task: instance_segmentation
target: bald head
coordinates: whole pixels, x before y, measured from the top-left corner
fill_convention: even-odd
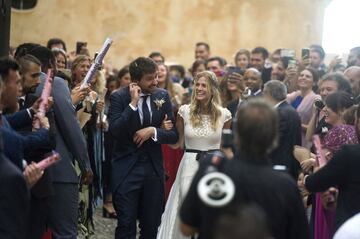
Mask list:
[[[359,95],[360,95],[360,67],[358,66],[351,66],[345,70],[344,75],[349,79],[351,86],[353,95],[356,97]]]
[[[244,83],[246,87],[247,87],[252,91],[250,92],[255,92],[261,89],[262,83],[261,75],[260,71],[255,68],[250,68],[246,70],[244,76]]]

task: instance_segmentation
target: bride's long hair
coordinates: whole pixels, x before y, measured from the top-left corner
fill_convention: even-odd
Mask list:
[[[206,90],[210,96],[206,103],[206,110],[208,110],[204,113],[210,116],[212,130],[216,130],[218,120],[221,115],[220,108],[221,104],[218,81],[215,74],[210,71],[204,71],[197,74],[194,79],[194,88],[191,99],[190,108],[190,121],[193,127],[198,127],[202,126],[202,121],[200,103],[196,98],[196,91],[195,86],[198,80],[202,77],[206,79]]]

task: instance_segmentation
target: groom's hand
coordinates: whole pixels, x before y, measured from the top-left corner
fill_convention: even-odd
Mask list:
[[[137,107],[138,102],[140,97],[141,88],[136,84],[138,83],[130,83],[129,88],[131,99],[131,104],[133,107]]]
[[[149,127],[138,130],[134,135],[133,140],[135,144],[139,147],[146,141],[150,138],[154,136],[155,132],[154,127]]]

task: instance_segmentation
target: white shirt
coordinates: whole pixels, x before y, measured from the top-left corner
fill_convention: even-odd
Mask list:
[[[23,100],[24,103],[26,99],[26,95],[22,95],[24,96],[19,97],[19,101],[20,99]],[[32,117],[32,115],[28,107],[27,109],[26,109],[28,114],[31,119]]]
[[[143,124],[143,117],[142,106],[144,99],[145,94],[141,93],[140,96],[139,100],[137,104],[137,107],[135,107],[129,103],[129,105],[132,109],[134,111],[138,111],[140,119],[141,124]],[[152,117],[151,100],[151,95],[148,95],[147,100],[146,98],[146,103],[148,107],[150,114],[150,125],[152,122]],[[157,140],[157,131],[155,127],[151,127],[154,129],[154,137],[151,138],[156,142]]]
[[[279,107],[279,105],[286,101],[286,98],[285,100],[278,102],[274,107],[275,109]]]

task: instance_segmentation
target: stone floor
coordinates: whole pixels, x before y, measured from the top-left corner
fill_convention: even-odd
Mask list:
[[[89,239],[110,239],[114,238],[114,234],[117,222],[116,219],[110,219],[102,217],[102,208],[100,207],[96,209],[95,217],[94,218],[95,230],[95,234],[90,237]],[[84,239],[86,238],[82,235],[78,235],[78,239]]]

